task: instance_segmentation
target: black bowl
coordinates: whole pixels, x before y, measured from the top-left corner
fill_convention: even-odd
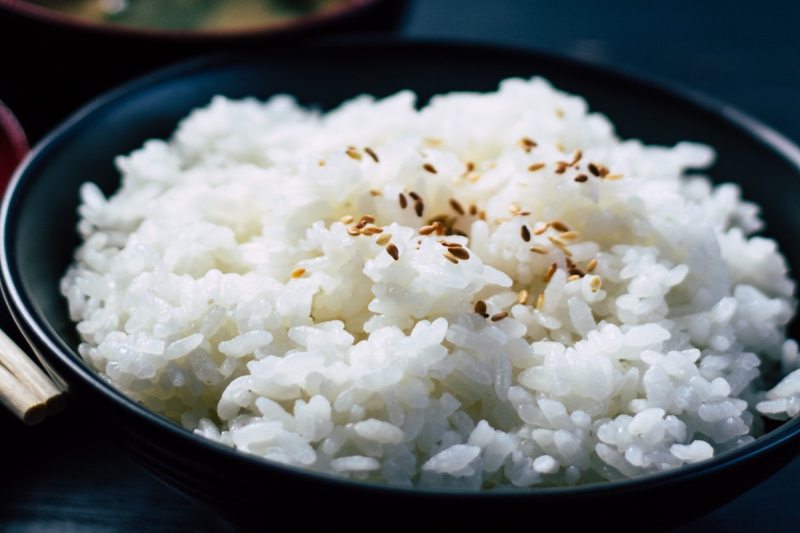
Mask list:
[[[396,526],[427,522],[474,527],[476,517],[490,517],[494,524],[547,524],[551,519],[570,526],[606,518],[609,512],[625,514],[629,526],[647,524],[651,528],[681,522],[716,507],[763,480],[795,456],[800,448],[800,419],[784,423],[755,442],[696,465],[631,480],[577,487],[473,493],[397,489],[342,480],[246,456],[194,435],[129,400],[89,369],[75,352],[78,340],[57,287],[78,243],[75,232],[79,185],[88,178],[98,182],[107,194],[118,186],[112,158],[140,146],[146,138],[167,136],[191,109],[207,103],[213,95],[268,97],[281,91],[294,94],[304,103],[329,108],[361,92],[384,95],[410,87],[424,100],[434,94],[454,90],[492,90],[503,77],[542,75],[567,91],[585,95],[593,108],[611,115],[623,137],[638,137],[649,143],[671,144],[686,138],[715,146],[720,157],[711,172],[714,179],[739,182],[746,197],[762,205],[770,236],[778,239],[794,272],[800,271],[800,244],[792,237],[800,233],[800,213],[795,206],[800,194],[800,151],[776,133],[733,110],[592,65],[533,52],[463,45],[369,41],[331,44],[266,58],[229,56],[199,59],[136,81],[92,103],[40,143],[17,174],[4,201],[2,213],[2,288],[16,319],[46,366],[63,378],[72,394],[86,396],[90,421],[102,425],[134,458],[186,493],[241,519],[266,520],[298,501],[310,508],[301,518],[303,526],[343,524],[356,511]]]

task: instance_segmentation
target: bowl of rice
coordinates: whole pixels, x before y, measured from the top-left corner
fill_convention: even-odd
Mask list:
[[[92,423],[101,423],[132,456],[181,490],[244,522],[264,525],[263,505],[303,501],[318,511],[296,518],[298,527],[380,517],[399,523],[469,524],[476,513],[492,513],[500,524],[518,524],[532,513],[540,523],[584,523],[615,506],[625,527],[674,525],[723,503],[765,478],[795,456],[800,445],[800,378],[796,344],[794,280],[800,249],[790,237],[800,226],[793,212],[799,190],[800,153],[790,142],[736,111],[596,66],[531,52],[477,46],[373,41],[319,46],[272,58],[225,56],[197,60],[141,79],[95,101],[45,139],[18,172],[4,201],[2,215],[2,285],[13,312],[44,362],[75,395],[90,399]]]

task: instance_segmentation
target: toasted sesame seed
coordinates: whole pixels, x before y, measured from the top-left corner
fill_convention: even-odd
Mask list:
[[[294,270],[293,270],[291,274],[291,277],[296,279],[304,275],[307,269],[303,268],[298,268]]]
[[[399,251],[397,247],[397,246],[392,243],[390,243],[386,248],[387,253],[395,260],[399,260]]]
[[[531,246],[530,251],[533,252],[540,254],[546,254],[550,251],[548,249],[544,247],[539,245],[536,245],[532,247]]]
[[[439,241],[442,245],[449,249],[456,248],[461,248],[464,247],[460,244],[455,242]]]
[[[370,236],[384,232],[383,231],[383,229],[379,227],[375,226],[369,226],[362,228],[360,231],[361,234],[366,236]]]
[[[609,173],[609,169],[603,165],[602,164],[598,164],[597,166],[600,177],[606,177]]]
[[[508,208],[509,212],[513,214],[519,211],[520,210],[520,206],[519,205],[515,203],[512,203],[508,205]]]
[[[580,279],[581,277],[580,275],[574,274],[575,275],[570,275],[567,279],[568,282],[574,281]]]
[[[347,229],[347,233],[352,236],[356,236],[360,235],[360,228],[353,226],[354,227],[350,227]]]
[[[369,214],[365,214],[360,217],[360,221],[364,221],[368,223],[372,223],[375,222],[375,218],[373,215]]]
[[[361,155],[355,148],[351,147],[346,150],[346,154],[352,159],[357,160],[361,160],[362,156]]]
[[[398,199],[401,209],[405,209],[407,206],[407,200],[405,195],[402,192],[398,194]]]
[[[369,147],[364,147],[364,152],[368,154],[374,161],[375,163],[379,163],[379,158],[376,153],[373,149]]]
[[[557,265],[556,263],[552,263],[549,267],[547,271],[545,273],[543,279],[545,283],[549,282],[552,277],[555,273],[557,269]]]
[[[583,271],[576,267],[572,267],[568,270],[569,275],[576,275],[580,277],[584,275]]]
[[[443,143],[442,139],[436,138],[428,137],[424,139],[424,142],[430,146],[438,146],[442,144]]]
[[[544,302],[544,293],[540,293],[537,298],[536,305],[537,306],[535,306],[537,310],[541,310],[543,308]]]
[[[540,235],[544,233],[550,227],[550,223],[549,222],[538,226],[533,231],[534,235]]]
[[[451,198],[449,201],[450,206],[460,215],[464,215],[465,211],[463,207],[455,198]]]
[[[574,179],[575,182],[582,183],[588,181],[588,176],[585,174],[578,174]]]
[[[577,149],[574,153],[573,158],[569,166],[573,166],[577,164],[581,159],[583,154],[581,150]]]
[[[487,306],[485,302],[482,300],[477,300],[474,305],[474,312],[483,315],[485,315],[487,310]]]
[[[494,322],[496,322],[504,319],[508,316],[507,312],[503,311],[495,314],[491,316],[490,320]]]
[[[450,251],[448,251],[443,254],[446,259],[451,262],[455,264],[459,263],[458,262],[458,258],[453,255]]]
[[[587,264],[586,269],[587,272],[593,272],[596,268],[598,264],[598,260],[596,258],[592,258]]]
[[[469,160],[466,164],[466,173],[472,172],[475,168],[475,166],[474,162],[470,161]]]
[[[576,231],[571,230],[561,233],[559,236],[560,239],[571,240],[577,239],[579,237],[579,233]]]
[[[556,163],[555,173],[558,174],[563,174],[569,166],[566,162],[560,161]]]
[[[407,194],[414,200],[418,200],[421,198],[419,194],[418,195],[415,191],[411,191]]]
[[[463,260],[467,260],[471,257],[467,249],[460,247],[456,248],[449,248],[449,253],[459,259]]]
[[[529,293],[528,291],[523,289],[518,294],[517,302],[522,305],[526,304],[527,301],[529,297]]]
[[[344,215],[338,220],[344,224],[349,224],[353,222],[354,218],[352,215]]]
[[[588,163],[587,167],[590,173],[596,177],[600,177],[600,171],[598,167],[595,163],[589,162],[591,163]]]
[[[554,220],[550,222],[550,224],[555,230],[561,232],[565,232],[569,231],[569,227],[565,224],[562,222],[558,220]]]
[[[539,170],[540,170],[546,166],[545,163],[534,163],[528,166],[528,170],[531,172],[535,172]]]
[[[382,233],[376,240],[376,244],[383,246],[387,244],[390,240],[392,236],[390,233]]]
[[[379,190],[375,189],[370,189],[370,194],[374,197],[381,196],[382,194],[383,193]]]
[[[478,214],[478,218],[485,221],[487,217],[485,210],[480,210]]]
[[[473,216],[477,215],[478,211],[478,209],[476,205],[475,204],[471,204],[469,207],[469,214]]]
[[[428,172],[433,174],[437,174],[437,170],[436,169],[433,165],[429,163],[425,163],[424,165],[423,163],[423,169]]]
[[[590,287],[592,291],[593,292],[597,292],[602,286],[602,279],[598,276],[594,276],[591,281],[590,283]]]
[[[520,228],[520,234],[523,241],[528,242],[531,240],[531,235],[530,231],[527,226],[523,224]]]
[[[326,162],[325,160],[319,160],[318,162],[318,166],[322,167],[325,166]]]
[[[620,174],[609,174],[605,176],[605,178],[606,180],[613,181],[617,180],[622,179],[623,176]]]
[[[416,215],[420,217],[423,215],[424,209],[424,204],[421,199],[416,199],[414,204],[414,208]]]
[[[530,152],[533,148],[537,146],[537,143],[528,137],[524,137],[517,142],[522,147],[525,152]]]
[[[422,235],[429,235],[433,233],[436,229],[436,226],[432,224],[423,226],[419,229],[419,233]]]

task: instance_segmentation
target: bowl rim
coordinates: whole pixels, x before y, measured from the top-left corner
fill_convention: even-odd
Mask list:
[[[174,42],[186,42],[195,41],[208,42],[235,41],[243,39],[263,37],[274,37],[331,26],[358,16],[379,5],[398,0],[346,0],[342,5],[309,15],[270,24],[257,24],[230,28],[190,30],[158,29],[142,26],[129,26],[98,22],[68,14],[23,0],[0,0],[0,8],[19,16],[42,23],[62,28],[115,38],[144,38]]]
[[[751,459],[769,450],[785,446],[800,435],[800,417],[795,417],[751,442],[697,463],[634,477],[581,485],[477,490],[405,487],[347,479],[331,474],[278,463],[239,451],[191,432],[131,399],[102,378],[56,335],[51,335],[45,319],[36,313],[29,297],[20,290],[19,273],[9,259],[10,228],[9,219],[29,173],[45,160],[48,153],[70,136],[69,132],[95,113],[99,113],[127,95],[143,91],[173,79],[236,64],[269,63],[271,57],[240,53],[222,53],[202,56],[160,69],[126,83],[97,97],[78,110],[37,144],[14,173],[0,210],[0,287],[18,326],[47,349],[44,358],[53,357],[76,378],[114,404],[143,420],[152,428],[169,433],[174,441],[215,455],[218,460],[258,469],[265,475],[276,469],[316,481],[323,481],[348,488],[409,496],[475,498],[520,498],[544,500],[569,495],[597,496],[681,483],[723,470],[731,464]],[[738,109],[676,83],[600,61],[574,57],[523,47],[471,41],[358,36],[326,40],[296,48],[292,53],[297,56],[327,49],[356,49],[362,46],[378,46],[407,49],[421,53],[432,48],[453,53],[486,53],[526,59],[535,65],[537,60],[607,76],[622,84],[657,93],[659,97],[676,100],[700,113],[712,115],[791,165],[800,177],[800,147],[777,131]]]

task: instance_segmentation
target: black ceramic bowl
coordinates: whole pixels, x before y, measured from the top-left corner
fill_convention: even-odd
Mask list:
[[[268,97],[280,91],[297,95],[301,102],[329,108],[361,92],[384,95],[410,87],[424,100],[434,94],[454,90],[492,90],[503,77],[543,75],[567,91],[585,95],[593,108],[611,115],[622,136],[669,144],[688,138],[715,146],[720,158],[710,174],[717,180],[738,181],[746,197],[762,205],[770,236],[778,239],[794,272],[800,272],[800,211],[795,207],[800,194],[800,151],[779,135],[730,109],[703,102],[603,68],[538,53],[473,46],[375,41],[329,45],[266,58],[218,57],[194,61],[144,78],[95,101],[42,141],[16,175],[2,207],[2,288],[20,325],[47,365],[68,383],[71,394],[87,397],[87,423],[101,424],[134,458],[186,493],[243,520],[271,520],[297,501],[309,508],[297,524],[347,526],[351,514],[363,514],[395,527],[424,523],[475,526],[475,520],[490,517],[493,524],[545,524],[554,519],[569,527],[608,518],[610,513],[624,513],[629,526],[645,524],[651,528],[676,523],[712,509],[766,478],[796,455],[800,447],[800,419],[781,425],[751,444],[702,463],[633,480],[568,488],[473,493],[406,490],[346,481],[252,458],[196,436],[125,398],[87,367],[76,353],[78,340],[57,286],[78,242],[75,231],[79,184],[88,179],[96,180],[107,193],[118,187],[112,159],[137,147],[148,137],[166,137],[189,110],[207,103],[213,95]]]

